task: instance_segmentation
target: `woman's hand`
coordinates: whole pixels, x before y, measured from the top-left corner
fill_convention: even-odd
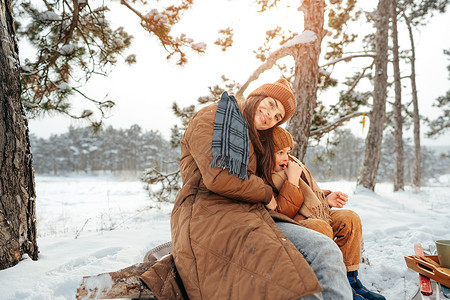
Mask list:
[[[340,192],[333,192],[326,197],[329,206],[338,208],[342,208],[345,205],[348,200],[348,195],[344,193]]]
[[[274,196],[272,194],[272,198],[270,202],[265,206],[270,210],[275,210],[277,206],[277,202]]]
[[[287,174],[288,181],[296,186],[298,186],[300,177],[302,170],[302,169],[298,164],[294,162],[289,160],[287,168],[285,170],[286,176]]]

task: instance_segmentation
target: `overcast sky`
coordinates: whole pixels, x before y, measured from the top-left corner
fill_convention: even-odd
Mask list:
[[[183,32],[197,42],[206,42],[208,46],[207,53],[199,56],[189,52],[189,63],[183,67],[176,66],[176,60],[166,61],[167,53],[157,41],[140,27],[138,19],[124,8],[117,9],[113,4],[111,15],[114,24],[118,26],[124,24],[127,31],[135,37],[134,44],[127,54],[133,53],[137,54],[137,63],[131,66],[120,63],[107,78],[95,78],[84,90],[92,97],[102,98],[107,94],[117,103],[111,117],[104,122],[116,128],[127,128],[134,124],[138,124],[145,130],[158,129],[166,139],[170,137],[170,127],[179,122],[171,111],[172,102],[176,101],[182,106],[196,104],[197,97],[208,94],[208,86],[219,83],[222,74],[243,84],[260,63],[255,57],[253,51],[264,42],[266,30],[273,29],[278,25],[287,27],[301,34],[303,26],[303,18],[294,5],[288,9],[280,8],[268,14],[257,14],[255,8],[246,4],[253,1],[196,0],[193,9],[185,13],[181,22],[174,30],[178,33]],[[417,58],[417,79],[421,115],[432,117],[439,113],[432,105],[433,100],[450,89],[447,67],[450,63],[442,50],[450,47],[450,35],[443,32],[442,28],[450,28],[450,13],[434,16],[427,26],[415,35]],[[30,120],[30,133],[43,137],[65,132],[68,126],[83,126],[85,123],[60,116],[54,117],[47,117],[37,120]],[[233,26],[235,30],[234,46],[224,53],[213,44],[218,35],[218,30]],[[279,72],[268,71],[249,87],[246,94],[261,84],[267,82],[273,82],[279,78]],[[422,145],[450,145],[450,132],[436,140],[422,138]],[[409,48],[407,34],[404,30],[400,42],[404,49]],[[21,57],[31,54],[31,50],[21,48]],[[358,136],[365,137],[366,131],[361,129],[354,131]],[[408,102],[411,96],[407,91],[404,95],[403,102]],[[354,120],[350,127],[358,127],[361,120]],[[409,74],[409,65],[402,68],[403,74]],[[412,128],[404,133],[405,137],[412,136]],[[405,85],[409,86],[409,82],[403,81]],[[422,133],[426,130],[422,124]],[[81,109],[75,104],[75,109]]]

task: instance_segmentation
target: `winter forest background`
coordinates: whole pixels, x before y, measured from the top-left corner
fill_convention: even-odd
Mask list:
[[[82,277],[117,270],[140,261],[147,250],[170,239],[169,222],[171,207],[181,183],[179,170],[180,140],[189,120],[199,109],[218,100],[223,91],[230,91],[240,100],[259,85],[284,77],[291,82],[299,106],[286,127],[293,135],[296,146],[293,154],[302,160],[323,188],[338,189],[350,194],[349,208],[358,212],[363,222],[366,254],[369,260],[362,265],[362,279],[389,299],[408,299],[417,287],[417,274],[406,269],[402,256],[411,254],[413,243],[420,242],[432,250],[435,239],[450,239],[450,203],[448,197],[450,190],[450,36],[441,30],[450,27],[450,0],[380,0],[376,1],[338,0],[268,1],[196,0],[120,1],[0,0],[0,158],[2,162],[0,176],[0,299],[73,299]]]
[[[145,179],[145,170],[152,168],[160,170],[164,173],[170,173],[177,169],[179,148],[173,148],[170,142],[164,139],[157,130],[144,131],[141,127],[135,125],[127,129],[116,129],[109,127],[95,134],[90,128],[76,128],[70,127],[68,133],[53,135],[46,139],[30,135],[34,160],[34,167],[37,174],[45,175],[66,176],[72,173],[79,175],[91,175],[105,172],[111,174],[129,173],[139,178]],[[324,145],[313,143],[308,149],[304,162],[318,181],[356,180],[364,152],[364,140],[355,136],[349,129],[341,129],[336,131]],[[450,151],[445,147],[422,147],[422,181],[427,182],[437,182],[441,176],[450,173]],[[377,175],[377,182],[392,182],[394,160],[393,159],[393,135],[386,134],[383,141],[380,166]],[[411,141],[406,141],[405,146],[405,182],[411,182],[412,165],[408,162],[413,161]]]

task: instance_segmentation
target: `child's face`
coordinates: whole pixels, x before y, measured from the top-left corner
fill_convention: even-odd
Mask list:
[[[289,152],[290,154],[291,148],[289,147],[287,147],[280,150],[275,153],[275,166],[274,171],[277,172],[284,170],[287,167],[289,158],[288,157]]]

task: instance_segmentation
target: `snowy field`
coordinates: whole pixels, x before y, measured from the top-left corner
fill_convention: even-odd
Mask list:
[[[160,204],[149,199],[141,181],[116,178],[109,176],[76,176],[64,177],[36,176],[39,261],[33,261],[26,256],[18,265],[0,272],[0,299],[74,299],[77,288],[83,276],[115,271],[142,261],[144,254],[151,248],[170,240],[170,204]],[[355,192],[355,183],[344,181],[322,183],[320,187],[345,192],[351,196],[346,208],[355,210],[362,218],[366,254],[370,263],[361,265],[360,278],[371,289],[380,291],[388,300],[409,299],[418,286],[418,275],[406,267],[404,256],[413,254],[413,244],[419,242],[428,247],[438,239],[450,239],[450,176],[440,178],[441,182],[422,188],[420,193],[412,193],[409,188],[404,192],[392,193],[392,184],[377,184],[375,193],[365,190]]]

